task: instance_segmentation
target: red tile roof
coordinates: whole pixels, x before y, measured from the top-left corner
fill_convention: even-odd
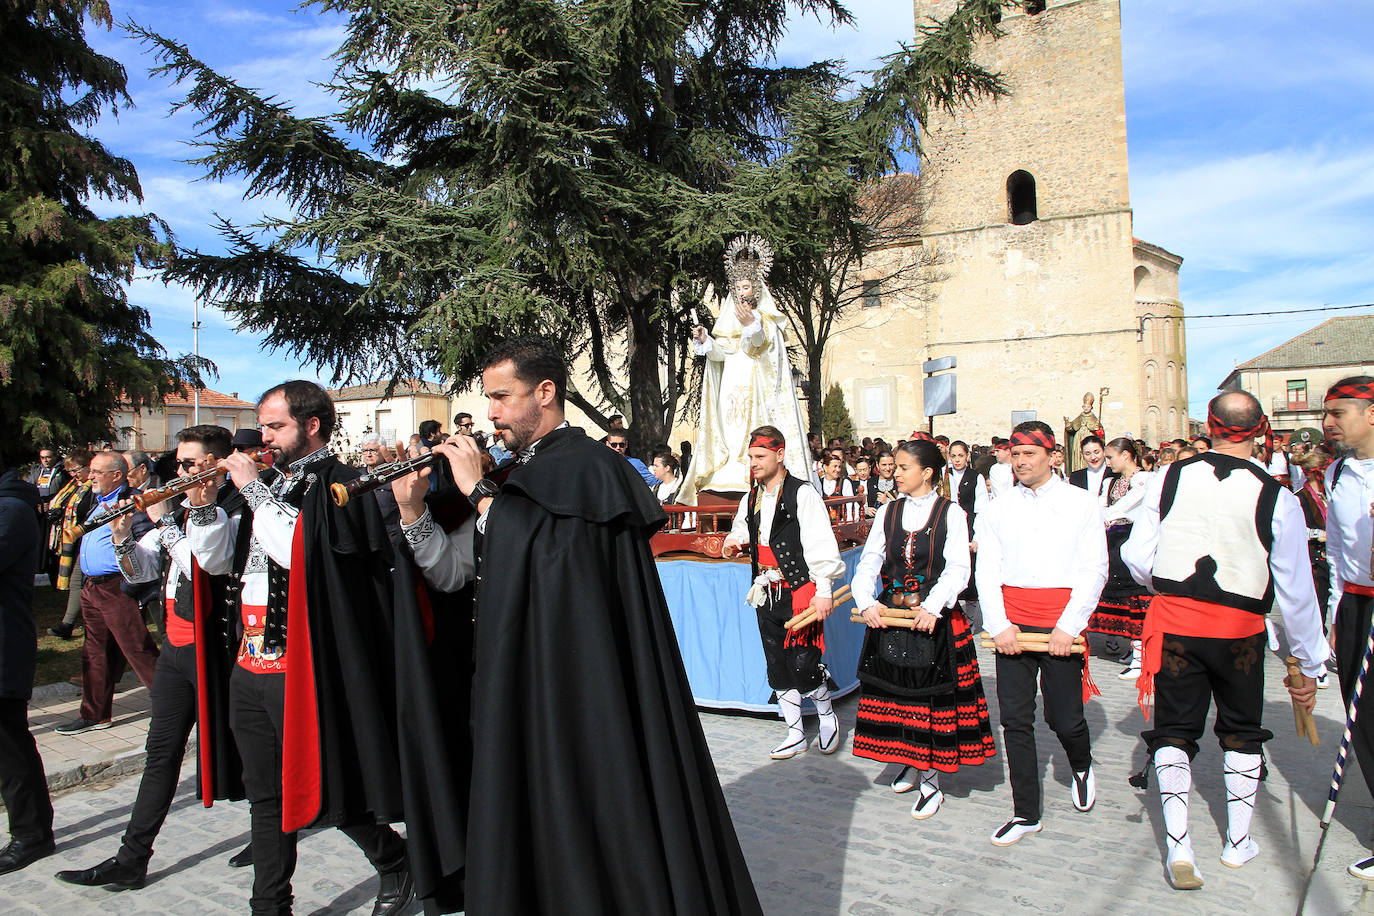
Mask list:
[[[200,389],[199,398],[200,407],[205,408],[254,409],[255,404],[208,388]],[[192,389],[184,388],[181,393],[169,394],[164,400],[164,407],[192,406],[194,402]]]

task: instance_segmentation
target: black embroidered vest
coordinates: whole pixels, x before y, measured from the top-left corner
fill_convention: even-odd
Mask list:
[[[881,572],[885,596],[897,591],[908,593],[915,592],[924,600],[945,568],[944,547],[947,535],[947,522],[950,500],[937,496],[924,527],[914,532],[907,532],[901,523],[909,502],[905,496],[891,504],[884,520],[884,532],[886,543],[886,558]]]
[[[811,580],[802,547],[800,523],[796,515],[797,495],[801,488],[810,484],[788,473],[780,486],[769,540],[780,572],[790,589],[800,588]],[[749,492],[748,526],[750,538],[749,548],[752,574],[757,577],[760,568],[758,558],[760,519],[757,497],[762,488],[756,487]]]

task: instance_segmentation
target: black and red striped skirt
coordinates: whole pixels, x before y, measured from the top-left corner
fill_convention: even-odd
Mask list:
[[[1132,525],[1113,525],[1106,530],[1109,553],[1109,574],[1099,599],[1099,603],[1085,630],[1132,640],[1140,640],[1146,609],[1149,603],[1149,593],[1135,581],[1121,557],[1121,547],[1129,537]]]
[[[995,755],[988,708],[981,681],[971,628],[963,613],[956,608],[945,611],[952,629],[957,672],[952,689],[917,698],[899,696],[865,684],[859,703],[852,743],[853,755],[888,763],[899,763],[923,770],[934,769],[943,772],[956,772],[960,766],[976,765]]]

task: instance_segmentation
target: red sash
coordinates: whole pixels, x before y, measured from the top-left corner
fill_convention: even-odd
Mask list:
[[[1342,583],[1342,592],[1369,597],[1374,597],[1374,586],[1367,586],[1351,583]]]
[[[165,633],[167,641],[173,646],[180,648],[191,644],[195,639],[194,624],[179,617],[175,611],[175,598],[165,598],[165,605]]]
[[[784,647],[802,644],[815,645],[824,653],[823,622],[819,621],[802,628],[788,631],[784,639]],[[794,617],[805,612],[810,606],[816,594],[816,587],[814,581],[809,581],[804,585],[791,591],[793,611]],[[760,545],[758,549],[758,562],[760,567],[778,568],[776,557],[770,546]]]
[[[1055,627],[1071,596],[1071,588],[1024,588],[1003,585],[1002,589],[1005,612],[1008,619],[1015,625],[1048,628]],[[1101,696],[1101,692],[1091,677],[1088,662],[1088,651],[1083,654],[1082,696],[1084,704],[1094,696]]]
[[[1139,705],[1145,717],[1149,719],[1154,676],[1161,670],[1163,637],[1166,633],[1176,635],[1228,639],[1242,638],[1265,632],[1264,616],[1227,606],[1184,597],[1183,596],[1155,595],[1148,606],[1142,630],[1142,670],[1137,682]]]

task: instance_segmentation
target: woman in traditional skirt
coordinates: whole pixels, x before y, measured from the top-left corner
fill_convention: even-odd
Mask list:
[[[961,765],[977,765],[996,752],[969,623],[958,606],[958,596],[968,583],[970,564],[967,522],[961,507],[933,491],[945,462],[934,442],[917,440],[905,443],[896,450],[896,477],[902,497],[879,508],[850,587],[868,627],[858,669],[862,687],[852,745],[855,756],[906,766],[892,785],[896,793],[921,788],[910,814],[919,820],[932,816],[943,802],[938,773],[955,773]],[[887,625],[883,620],[897,618],[911,621],[911,626]]]
[[[1104,520],[1109,554],[1109,575],[1099,599],[1099,604],[1086,629],[1130,642],[1131,650],[1127,666],[1118,677],[1123,680],[1135,680],[1139,676],[1142,656],[1140,637],[1149,596],[1148,591],[1136,582],[1121,558],[1121,548],[1130,535],[1135,518],[1142,509],[1146,485],[1153,474],[1140,469],[1138,447],[1132,439],[1123,437],[1108,442],[1105,450],[1109,466],[1118,476],[1112,480],[1102,494]]]

